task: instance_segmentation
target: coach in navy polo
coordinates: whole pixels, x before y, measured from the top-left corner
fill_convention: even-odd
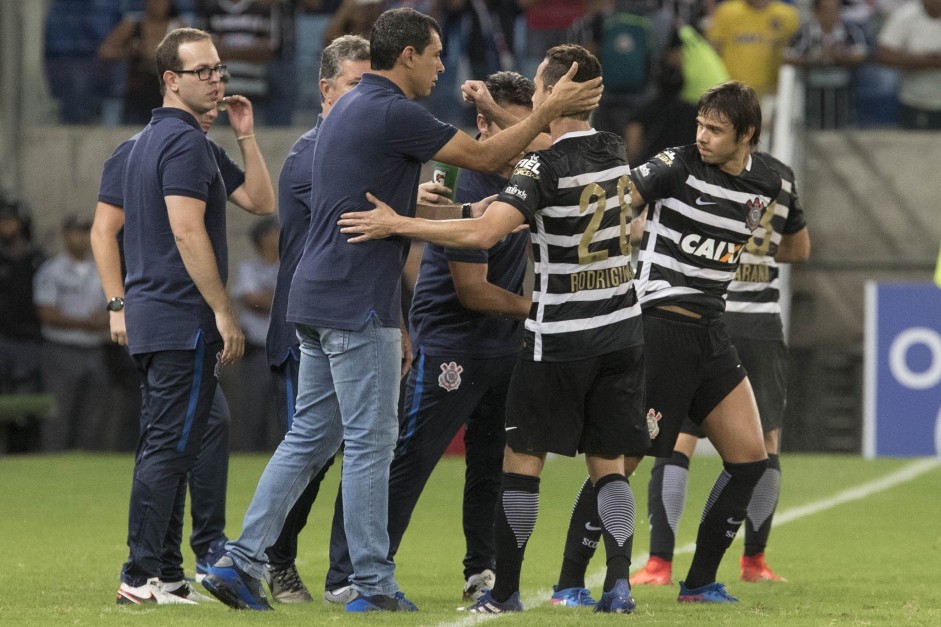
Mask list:
[[[219,364],[233,363],[242,356],[245,341],[234,317],[225,288],[227,253],[225,234],[226,189],[211,148],[197,118],[217,105],[224,70],[209,34],[193,29],[177,29],[166,36],[156,50],[157,69],[165,85],[164,107],[155,109],[151,123],[140,133],[129,155],[124,176],[126,287],[126,314],[129,348],[142,378],[143,417],[130,502],[128,541],[130,555],[122,570],[118,602],[169,602],[195,594],[187,584],[171,591],[160,579],[160,563],[176,499],[185,491],[185,482],[200,447],[216,385]]]
[[[400,286],[405,240],[378,241],[359,247],[349,244],[336,226],[340,213],[371,207],[366,194],[379,196],[405,215],[414,216],[421,163],[432,158],[476,170],[495,171],[521,151],[553,119],[568,110],[586,110],[595,106],[600,96],[600,80],[576,85],[568,75],[552,98],[522,122],[482,143],[438,120],[412,99],[429,95],[443,69],[439,26],[432,18],[407,8],[387,11],[374,23],[371,41],[371,70],[358,86],[341,98],[321,125],[313,160],[310,232],[291,287],[287,319],[296,323],[301,341],[299,388],[293,425],[265,470],[243,523],[243,531],[203,583],[221,599],[235,607],[266,609],[250,579],[262,579],[266,548],[274,541],[286,514],[309,481],[344,442],[342,479],[345,526],[354,572],[349,582],[358,595],[346,604],[347,611],[415,610],[398,590],[392,562],[388,558],[387,510],[389,467],[398,430],[397,411],[402,354]]]

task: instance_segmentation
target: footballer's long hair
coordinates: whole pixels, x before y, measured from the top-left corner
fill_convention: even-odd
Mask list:
[[[712,115],[729,123],[733,128],[737,140],[751,129],[754,131],[749,143],[753,150],[759,143],[762,121],[762,115],[760,102],[756,93],[752,88],[738,81],[728,81],[709,89],[700,98],[698,102],[698,115]]]

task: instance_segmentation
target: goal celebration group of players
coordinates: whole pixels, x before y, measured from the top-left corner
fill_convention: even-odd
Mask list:
[[[777,580],[763,557],[780,489],[779,436],[783,417],[786,357],[780,316],[777,263],[806,260],[811,246],[791,169],[756,148],[763,124],[756,92],[737,81],[716,85],[699,99],[695,143],[665,149],[645,163],[628,165],[623,138],[591,128],[589,118],[603,91],[600,62],[580,45],[560,45],[547,51],[532,80],[508,71],[464,83],[462,93],[477,109],[477,138],[437,119],[415,100],[429,95],[442,71],[440,27],[432,18],[410,9],[392,9],[378,18],[369,40],[347,34],[324,49],[319,82],[324,112],[288,153],[275,191],[255,138],[251,102],[240,96],[225,96],[226,70],[208,33],[194,29],[175,29],[157,46],[156,62],[164,100],[144,129],[119,147],[104,165],[92,238],[116,342],[127,345],[141,377],[142,411],[118,604],[210,602],[183,575],[181,548],[186,491],[190,490],[197,578],[211,595],[235,609],[271,610],[262,582],[282,604],[313,600],[295,567],[299,534],[334,457],[341,459],[341,481],[332,528],[324,600],[353,612],[418,610],[396,583],[394,558],[426,481],[454,435],[466,424],[464,597],[471,613],[519,612],[523,557],[538,516],[540,479],[547,454],[585,455],[588,475],[576,497],[552,603],[615,613],[634,612],[633,584],[671,585],[673,551],[691,457],[699,437],[709,437],[724,465],[705,504],[690,569],[679,585],[678,602],[736,602],[715,576],[723,556],[744,523],[743,580]],[[245,345],[226,290],[226,201],[259,216],[279,209],[280,267],[271,310],[267,350],[285,435],[260,478],[237,539],[224,536],[229,411],[216,382],[221,369],[241,358]],[[644,456],[656,457],[647,497],[652,534],[649,563],[630,576],[636,508],[629,477]],[[402,320],[402,273],[410,239],[426,242],[407,320]],[[241,168],[205,134],[224,107],[245,164]],[[455,190],[420,181],[422,163],[433,160],[463,168]],[[604,584],[593,596],[584,581],[588,563],[599,544],[606,553]],[[523,295],[528,258],[535,268],[531,299]]]

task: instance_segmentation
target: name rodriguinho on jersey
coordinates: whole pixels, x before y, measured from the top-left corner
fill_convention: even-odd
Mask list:
[[[574,293],[579,291],[614,288],[633,279],[634,274],[630,264],[616,267],[594,270],[584,270],[570,274],[570,292]]]

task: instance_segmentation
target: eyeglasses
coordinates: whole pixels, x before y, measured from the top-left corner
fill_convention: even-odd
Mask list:
[[[228,76],[227,71],[227,67],[225,64],[221,64],[214,67],[195,69],[197,70],[170,70],[178,74],[194,74],[200,81],[206,81],[210,79],[213,73],[222,80],[225,80]]]

